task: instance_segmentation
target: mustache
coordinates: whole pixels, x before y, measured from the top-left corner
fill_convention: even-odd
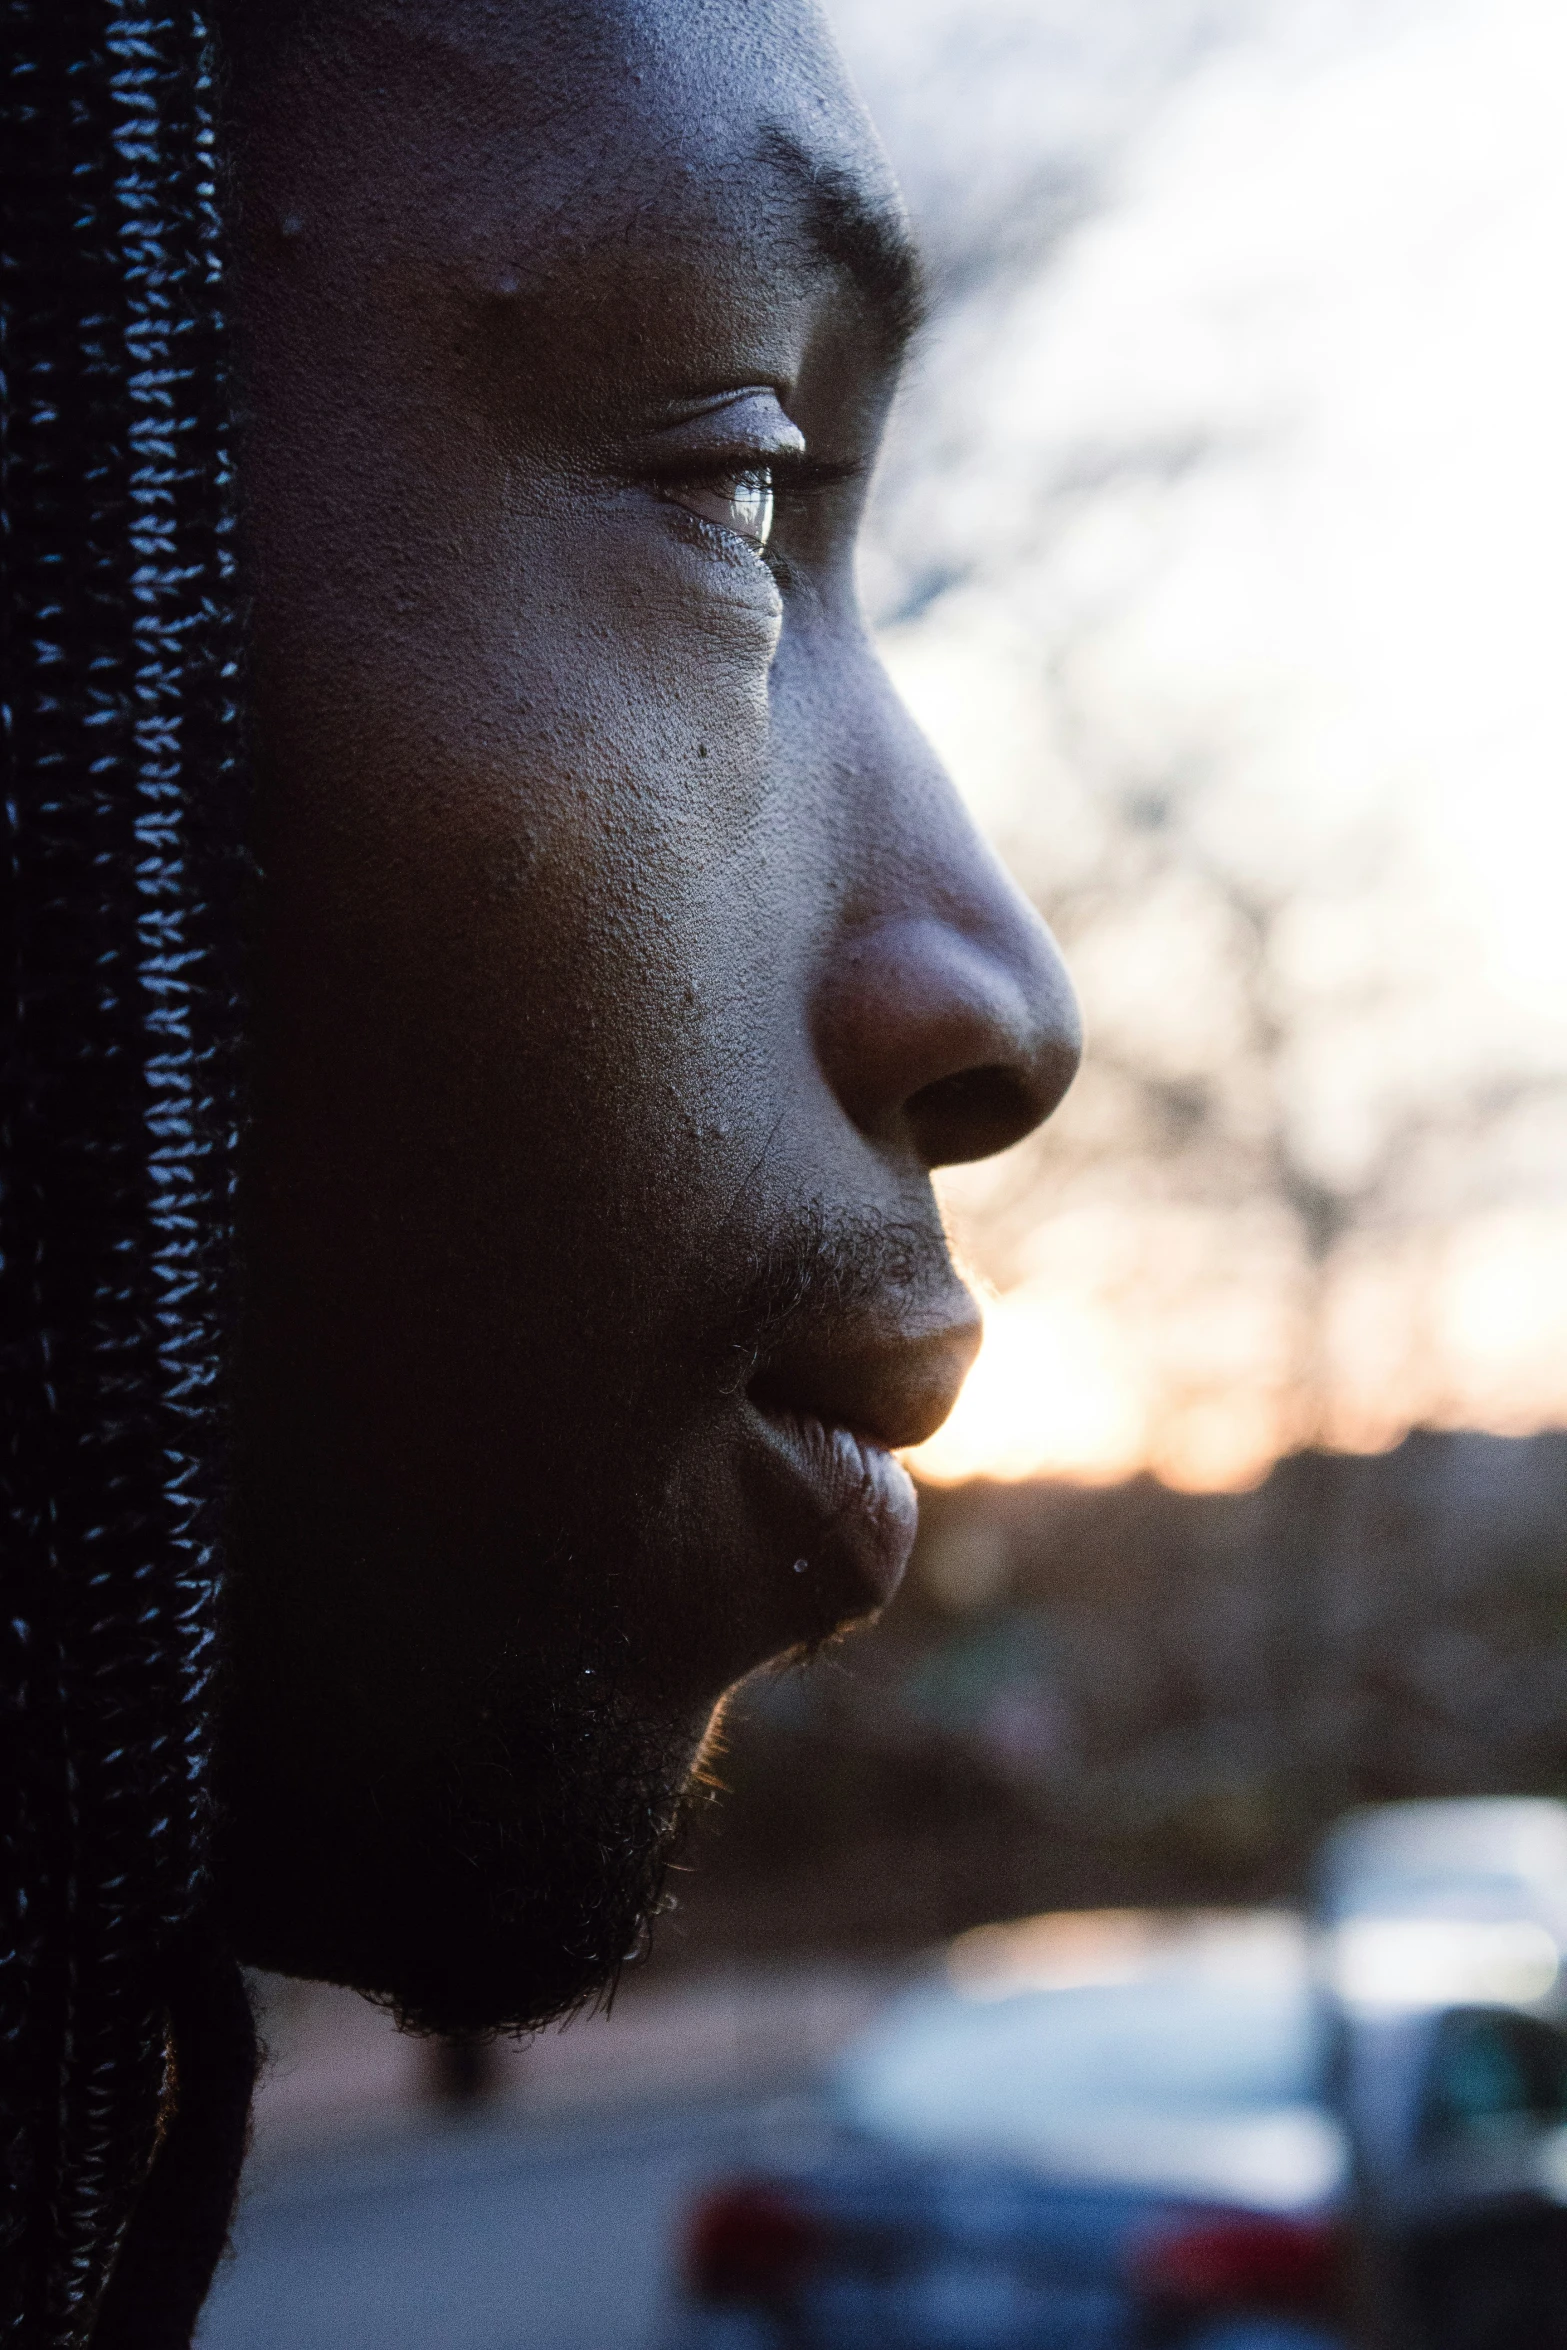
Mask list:
[[[753,1257],[730,1328],[730,1344],[739,1363],[735,1386],[745,1385],[784,1335],[816,1323],[838,1323],[875,1309],[879,1314],[953,1291],[958,1280],[947,1237],[938,1220],[901,1219],[876,1211],[847,1211],[811,1201]]]

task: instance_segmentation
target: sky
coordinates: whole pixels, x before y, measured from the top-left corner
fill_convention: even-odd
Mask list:
[[[840,28],[932,255],[938,310],[897,419],[867,549],[866,588],[890,667],[985,826],[1044,897],[1094,834],[1104,771],[1192,774],[1196,834],[1237,870],[1298,894],[1297,984],[1321,994],[1328,965],[1376,967],[1365,1009],[1318,1028],[1292,1079],[1311,1149],[1351,1154],[1393,1099],[1463,1102],[1499,1067],[1548,1087],[1567,1067],[1566,726],[1567,326],[1559,289],[1567,243],[1567,11],[1540,0],[840,0]],[[947,1186],[956,1239],[990,1290],[988,1347],[953,1420],[918,1460],[929,1474],[1118,1476],[1149,1465],[1178,1485],[1245,1484],[1292,1440],[1286,1249],[1259,1202],[1251,1257],[1210,1202],[1130,1192],[1111,1164],[1087,1173],[1069,1102],[1059,1146],[1070,1184],[1042,1156],[1033,1223],[982,1174]],[[1567,1169],[1551,1129],[1508,1145],[1506,1179],[1470,1180],[1487,1138],[1458,1121],[1447,1155],[1470,1175],[1346,1254],[1332,1294],[1327,1434],[1369,1449],[1420,1420],[1517,1430],[1567,1420]],[[1090,1041],[1167,1020],[1203,992],[1164,933],[1084,964]],[[1376,887],[1353,897],[1318,884],[1372,833],[1383,846]]]

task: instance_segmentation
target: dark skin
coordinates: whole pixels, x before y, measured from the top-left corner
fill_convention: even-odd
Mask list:
[[[913,1491],[891,1451],[929,1435],[949,1409],[978,1342],[976,1308],[947,1257],[929,1174],[1017,1141],[1056,1105],[1077,1061],[1076,1012],[1047,932],[984,847],[879,669],[854,599],[854,533],[915,303],[903,221],[887,168],[809,0],[345,1],[241,53],[234,89],[243,484],[254,625],[262,873],[255,1125],[243,1208],[250,1274],[221,1881],[246,1956],[390,1994],[418,2022],[517,2025],[561,2008],[610,1974],[656,1893],[659,1856],[723,1692],[773,1655],[816,1644],[890,1596],[913,1540]]]

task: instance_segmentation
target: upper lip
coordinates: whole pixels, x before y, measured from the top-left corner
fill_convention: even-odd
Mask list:
[[[977,1308],[964,1292],[964,1311],[948,1296],[941,1300],[941,1318],[922,1325],[902,1315],[896,1327],[857,1321],[846,1328],[815,1325],[783,1333],[747,1386],[751,1399],[761,1410],[816,1418],[892,1450],[918,1444],[934,1433],[951,1411],[981,1342],[982,1328]]]

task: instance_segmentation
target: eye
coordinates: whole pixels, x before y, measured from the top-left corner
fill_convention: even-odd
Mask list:
[[[775,499],[772,467],[761,466],[682,482],[666,491],[671,500],[704,519],[740,536],[759,551],[766,547],[773,525]]]

